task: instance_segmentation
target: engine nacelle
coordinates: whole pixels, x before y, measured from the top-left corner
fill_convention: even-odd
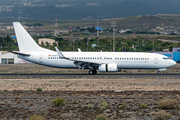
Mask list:
[[[99,72],[117,72],[118,70],[118,65],[116,64],[103,64],[99,66]]]

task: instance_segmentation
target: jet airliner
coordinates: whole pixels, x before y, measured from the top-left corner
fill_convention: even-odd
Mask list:
[[[157,69],[159,74],[167,68],[171,67],[177,64],[176,63],[176,62],[170,59],[166,56],[159,54],[152,53],[130,52],[82,52],[79,48],[78,51],[80,52],[64,52],[60,51],[57,47],[55,47],[56,51],[49,50],[41,47],[37,44],[29,34],[19,22],[13,22],[13,24],[19,48],[19,52],[11,52],[19,55],[17,56],[22,59],[26,60],[30,62],[46,66],[61,68],[65,68],[70,69],[70,68],[81,69],[89,69],[89,74],[97,74],[97,70],[100,72],[118,72],[122,70],[120,69]]]

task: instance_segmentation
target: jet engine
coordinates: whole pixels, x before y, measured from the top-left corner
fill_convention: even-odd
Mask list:
[[[118,65],[116,64],[103,64],[99,66],[99,72],[117,72],[118,70]]]

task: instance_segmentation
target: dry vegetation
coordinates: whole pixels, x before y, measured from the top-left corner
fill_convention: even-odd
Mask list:
[[[164,111],[159,111],[161,112],[158,112],[153,116],[154,120],[169,120],[172,116]]]
[[[165,99],[158,102],[158,104],[159,108],[164,109],[175,109],[179,107],[179,104],[177,100],[175,99]]]

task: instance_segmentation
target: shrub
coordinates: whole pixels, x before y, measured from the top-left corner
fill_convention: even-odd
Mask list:
[[[106,102],[103,102],[101,108],[102,109],[106,109],[108,105]]]
[[[127,105],[124,103],[123,104],[119,106],[119,108],[123,108]]]
[[[129,113],[128,115],[127,113],[122,116],[126,118],[129,117]]]
[[[42,88],[37,88],[37,91],[42,91]]]
[[[164,111],[159,111],[161,112],[157,112],[153,117],[154,120],[167,120],[171,118],[171,117],[172,116]]]
[[[175,99],[165,99],[158,102],[158,104],[159,108],[164,109],[171,109],[178,108],[178,101]]]
[[[141,107],[145,109],[146,107],[147,109],[147,104],[141,103]]]
[[[88,109],[92,109],[93,105],[89,104],[88,107]]]
[[[41,116],[36,115],[32,115],[34,116],[31,116],[30,120],[45,120],[45,118]]]
[[[103,110],[107,108],[105,106],[101,106],[101,110],[102,108]]]
[[[53,102],[55,106],[65,106],[65,102],[64,99],[58,98],[53,101]]]
[[[103,102],[102,105],[103,106],[106,108],[108,105],[106,102]]]
[[[98,115],[96,118],[96,120],[106,120],[107,119],[105,115],[101,114],[102,115]]]

